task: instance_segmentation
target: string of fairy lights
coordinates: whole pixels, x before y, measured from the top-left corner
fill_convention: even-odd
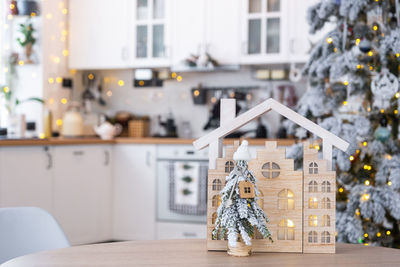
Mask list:
[[[384,231],[378,231],[374,234],[365,232],[358,240],[359,243],[363,243],[365,246],[369,246],[371,244],[369,242],[375,238],[374,235],[378,238],[384,238],[391,235],[391,229],[387,229]],[[359,143],[360,149],[357,149],[355,154],[349,156],[349,161],[353,163],[357,160],[359,154],[361,149],[366,149],[368,145],[368,141],[364,141]],[[357,64],[355,71],[360,70],[366,68],[372,72],[377,69],[372,64],[369,63],[365,64]],[[371,172],[368,176],[371,178],[365,177],[363,180],[364,185],[368,187],[372,185],[373,181],[374,174]],[[361,195],[360,200],[362,202],[366,202],[371,200],[371,195],[366,191]],[[361,168],[368,173],[372,171],[373,167],[368,164],[364,164]],[[369,57],[373,57],[377,53],[372,46],[370,50],[365,54]],[[377,23],[372,23],[372,30],[378,34],[379,26]],[[332,37],[327,37],[325,41],[329,44],[333,44],[334,41]],[[355,46],[359,46],[361,42],[361,38],[356,38],[354,42]],[[339,195],[344,194],[345,190],[341,185],[338,189]],[[389,114],[389,112],[382,108],[376,112],[383,114]],[[355,215],[359,217],[361,216],[360,210],[356,208]],[[349,81],[345,80],[341,82],[346,87],[349,85]],[[392,183],[389,179],[385,185],[389,187],[392,186]],[[394,95],[395,99],[399,99],[400,95],[400,92],[398,92]],[[398,109],[394,109],[394,110],[390,112],[396,115],[399,113]],[[392,156],[390,155],[385,155],[386,160],[391,160]],[[348,101],[346,99],[342,104],[347,107]],[[371,107],[367,107],[367,111],[368,113],[372,112]],[[395,53],[394,56],[399,59],[400,53]],[[338,52],[338,48],[334,47],[333,50],[336,54]],[[314,146],[315,149],[319,150],[319,146]],[[383,37],[385,34],[383,32],[379,34]],[[368,222],[369,218],[362,218]],[[375,2],[379,2],[379,0],[375,0]]]
[[[53,44],[51,51],[44,51],[43,60],[47,60],[50,64],[49,68],[57,71],[53,73],[48,73],[48,77],[45,80],[48,90],[45,90],[47,94],[47,99],[46,103],[48,108],[52,111],[55,125],[60,129],[63,123],[62,116],[68,104],[71,97],[67,90],[61,90],[61,85],[63,82],[63,77],[66,73],[73,77],[78,73],[75,69],[68,69],[67,62],[70,53],[67,47],[67,39],[69,34],[68,29],[68,15],[69,11],[65,1],[60,1],[56,4],[49,1],[51,0],[41,0],[42,6],[42,10],[50,10],[43,15],[44,23],[50,23],[58,26],[58,32],[54,31],[46,32],[46,36],[42,35],[44,42],[46,38]],[[105,76],[102,81],[109,86],[106,87],[109,88],[104,94],[108,97],[113,97],[113,87],[123,87],[127,84],[124,80],[116,77]],[[11,29],[10,24],[18,15],[7,14],[7,22],[3,25],[5,30]],[[183,81],[182,75],[172,71],[170,78],[179,82]],[[22,66],[26,64],[23,60],[18,60],[17,65]],[[39,15],[33,12],[28,17],[33,19]],[[11,48],[10,44],[6,44],[4,48],[8,52]],[[7,93],[11,90],[7,85],[2,90]],[[163,98],[164,94],[161,92],[157,93],[157,98]],[[8,6],[11,10],[17,7],[12,3]],[[94,75],[90,73],[88,79],[94,79]],[[44,132],[38,135],[41,138],[45,138]],[[3,70],[6,74],[9,70],[5,66]],[[33,72],[31,77],[36,78],[37,73]],[[56,53],[49,55],[47,54],[57,49]],[[49,5],[50,7],[44,9],[43,5]],[[53,42],[60,42],[57,44]]]

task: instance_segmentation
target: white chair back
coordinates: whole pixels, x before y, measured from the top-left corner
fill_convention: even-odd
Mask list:
[[[19,207],[15,208],[0,208],[0,264],[13,258],[31,253],[47,250],[69,247],[70,245],[63,231],[52,215],[43,209],[32,207]]]

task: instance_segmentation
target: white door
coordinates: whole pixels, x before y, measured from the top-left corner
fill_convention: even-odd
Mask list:
[[[52,197],[53,175],[53,167],[52,152],[50,147],[36,146],[20,146],[16,147],[0,147],[0,207],[32,206],[42,208],[52,213]]]
[[[129,29],[129,0],[69,0],[69,48],[70,52],[69,61],[69,68],[76,69],[100,69],[121,68],[128,67],[130,60],[130,48],[132,45],[128,35]]]
[[[109,233],[110,207],[111,173],[110,150],[109,146],[88,146],[59,146],[55,147],[55,169],[54,192],[54,205],[55,215],[62,226],[69,240],[73,245],[102,241],[106,240],[110,238]]]
[[[155,184],[156,168],[155,159],[156,145],[120,144],[114,147],[114,170],[113,175],[114,179],[113,224],[113,238],[119,240],[148,240],[155,239]]]

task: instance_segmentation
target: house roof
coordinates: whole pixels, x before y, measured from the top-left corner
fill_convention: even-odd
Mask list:
[[[271,98],[269,98],[260,104],[235,118],[211,132],[193,142],[194,147],[197,149],[201,149],[207,146],[218,138],[222,138],[267,112],[273,110],[302,127],[328,142],[342,151],[346,151],[349,145],[349,143],[328,131],[282,104]]]

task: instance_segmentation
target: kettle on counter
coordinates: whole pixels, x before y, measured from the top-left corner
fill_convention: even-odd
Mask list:
[[[99,126],[95,126],[94,129],[97,135],[99,135],[101,139],[106,140],[110,140],[114,138],[115,136],[119,135],[122,131],[122,126],[119,124],[112,125],[112,124],[106,121]]]
[[[61,133],[63,137],[82,137],[83,135],[83,124],[84,126],[83,118],[80,112],[80,106],[79,102],[71,102],[71,103],[68,107],[63,117],[63,123]]]

